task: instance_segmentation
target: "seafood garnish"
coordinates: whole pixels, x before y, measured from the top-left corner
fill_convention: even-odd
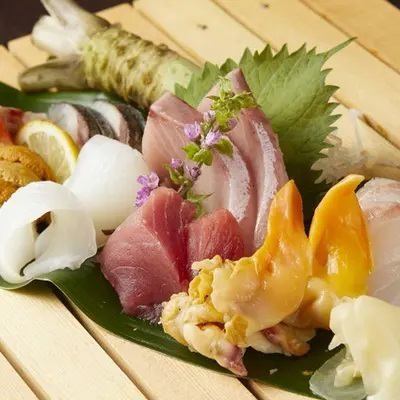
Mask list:
[[[72,175],[65,184],[80,200],[93,219],[96,229],[98,246],[103,245],[108,237],[104,232],[113,231],[134,211],[136,193],[140,186],[137,180],[139,175],[147,173],[148,169],[140,153],[129,146],[104,136],[96,135],[84,145],[79,155],[76,167]]]
[[[176,83],[186,86],[197,67],[164,45],[157,46],[131,33],[126,32],[116,25],[112,26],[105,20],[82,9],[73,0],[41,0],[50,15],[42,17],[35,26],[32,33],[32,38],[35,45],[56,58],[42,65],[33,67],[20,74],[20,85],[22,89],[29,91],[45,90],[53,87],[64,88],[95,88],[106,91],[112,91],[118,94],[124,99],[146,107],[161,96],[166,91],[173,91]]]
[[[80,202],[66,187],[52,182],[34,182],[16,191],[12,196],[0,209],[0,276],[9,283],[21,283],[55,270],[64,268],[77,269],[88,258],[96,254],[97,250],[94,225],[89,215]],[[43,232],[38,232],[36,225],[37,221],[50,212],[50,219],[48,227]]]

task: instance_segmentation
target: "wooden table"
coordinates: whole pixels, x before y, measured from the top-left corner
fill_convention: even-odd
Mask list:
[[[328,79],[341,87],[336,96],[342,114],[350,107],[357,107],[363,114],[361,125],[365,141],[371,144],[371,151],[376,151],[377,147],[388,149],[397,157],[400,143],[400,11],[383,0],[220,0],[138,0],[133,5],[123,4],[99,13],[112,22],[120,22],[123,27],[157,43],[163,42],[199,64],[205,60],[220,63],[227,57],[238,58],[245,47],[260,49],[268,42],[276,49],[287,42],[291,50],[305,42],[324,51],[351,36],[357,36],[358,40],[332,59],[329,66],[334,68]],[[35,286],[16,292],[0,291],[0,399],[90,399],[225,400],[298,400],[304,398],[255,382],[243,382],[177,361],[116,337],[94,324],[73,307],[63,303],[51,289]],[[28,37],[11,41],[7,49],[0,47],[0,79],[16,86],[18,71],[45,60],[45,55],[32,47]],[[340,132],[349,132],[349,124],[344,117],[337,124]]]

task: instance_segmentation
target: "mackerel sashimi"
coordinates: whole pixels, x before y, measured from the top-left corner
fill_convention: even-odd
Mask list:
[[[251,251],[254,228],[254,223],[256,216],[256,196],[255,189],[245,162],[239,150],[233,145],[233,158],[214,152],[212,166],[203,166],[201,175],[194,186],[195,193],[204,194],[213,194],[203,203],[207,212],[211,212],[217,209],[224,208],[231,212],[237,220],[246,243],[246,254]],[[167,178],[167,173],[163,165],[170,163],[172,158],[185,159],[185,154],[182,149],[189,141],[184,132],[184,126],[196,122],[200,123],[203,117],[201,113],[168,92],[151,106],[143,138],[142,148],[144,158],[150,169],[155,171],[161,178]]]
[[[220,210],[194,221],[195,209],[193,204],[183,200],[179,194],[172,189],[161,187],[153,191],[146,203],[135,211],[109,238],[100,256],[103,273],[117,292],[124,310],[127,314],[143,316],[153,319],[157,319],[157,308],[153,307],[170,298],[172,294],[186,290],[191,276],[191,262],[221,254],[230,259],[240,258],[243,254],[243,242],[240,235],[238,223],[228,211]]]
[[[264,113],[258,108],[241,109],[236,127],[229,133],[229,137],[238,149],[246,163],[257,195],[257,214],[254,229],[254,237],[253,250],[261,246],[265,238],[267,227],[267,219],[270,206],[273,198],[276,193],[288,180],[282,154],[279,146],[278,139]],[[236,69],[227,76],[231,81],[233,93],[249,92],[250,90],[240,69]],[[204,112],[210,109],[211,101],[207,95],[198,107],[199,111]],[[210,94],[216,94],[219,88],[216,86],[212,89]]]

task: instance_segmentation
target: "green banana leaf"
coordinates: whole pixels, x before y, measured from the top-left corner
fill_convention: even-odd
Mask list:
[[[63,294],[67,298],[96,323],[114,334],[136,343],[196,365],[230,375],[229,371],[218,366],[215,362],[189,350],[164,333],[161,327],[124,314],[116,294],[111,286],[101,273],[99,266],[94,260],[88,260],[78,270],[72,271],[68,269],[60,270],[41,276],[38,280],[49,282],[60,290]],[[331,333],[320,331],[311,343],[311,351],[303,357],[288,357],[281,355],[267,355],[250,350],[246,352],[244,361],[248,371],[248,378],[276,386],[288,391],[314,397],[309,388],[309,381],[311,373],[317,369],[335,353],[325,351],[331,338]],[[4,84],[0,83],[0,105],[16,107],[26,110],[42,112],[46,111],[50,104],[61,101],[66,101],[83,104],[87,104],[96,99],[103,98],[115,100],[115,97],[96,92],[70,92],[25,94]],[[17,289],[30,283],[11,285],[0,278],[0,288],[7,289]]]

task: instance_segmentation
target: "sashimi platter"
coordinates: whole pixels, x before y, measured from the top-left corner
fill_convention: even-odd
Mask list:
[[[19,78],[20,91],[0,82],[0,287],[12,291],[37,281],[46,281],[97,324],[122,338],[194,364],[241,378],[253,379],[313,398],[329,400],[394,400],[400,395],[400,165],[364,151],[357,109],[343,116],[335,114],[336,103],[331,100],[338,87],[327,84],[325,62],[352,42],[339,43],[330,51],[318,52],[310,42],[290,54],[286,46],[275,52],[268,46],[257,52],[246,49],[239,60],[229,59],[219,66],[207,62],[201,68],[163,45],[156,45],[83,10],[71,0],[41,0],[48,13],[37,21],[32,33],[33,45],[49,54],[48,62],[22,71]],[[350,119],[347,139],[338,134],[334,124],[340,118]]]

